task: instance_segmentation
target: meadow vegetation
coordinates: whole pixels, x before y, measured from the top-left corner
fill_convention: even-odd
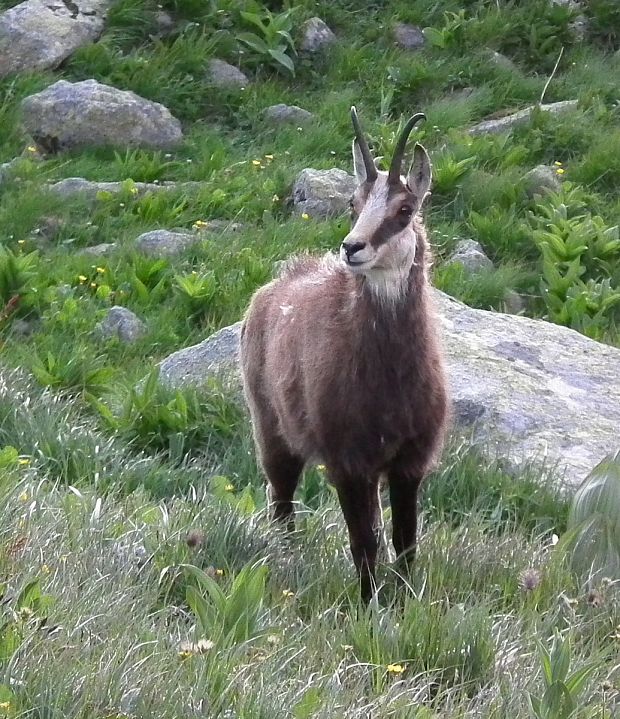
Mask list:
[[[231,389],[215,383],[202,392],[164,390],[151,372],[157,360],[239,319],[252,292],[271,277],[275,263],[297,251],[335,249],[348,231],[348,218],[318,221],[292,213],[288,196],[301,168],[351,168],[349,107],[357,105],[377,155],[389,156],[403,117],[422,109],[429,119],[416,133],[432,155],[435,180],[426,216],[436,256],[435,284],[476,307],[502,310],[510,289],[526,298],[524,313],[569,326],[606,343],[620,345],[620,241],[616,224],[620,215],[620,17],[615,0],[586,1],[587,36],[578,41],[571,26],[576,12],[548,1],[427,0],[256,2],[249,0],[116,0],[101,41],[79,50],[55,72],[26,73],[0,81],[0,163],[19,157],[0,186],[0,717],[214,717],[242,719],[355,717],[427,719],[434,717],[615,717],[620,710],[617,647],[620,636],[620,599],[614,579],[573,572],[566,533],[569,503],[553,483],[553,468],[528,470],[518,477],[470,447],[467,439],[452,438],[441,466],[425,485],[418,562],[403,586],[384,563],[377,602],[361,607],[337,500],[317,467],[307,471],[299,496],[297,533],[288,538],[269,525],[246,414]],[[165,104],[183,123],[186,141],[175,153],[115,148],[85,149],[42,158],[19,125],[20,100],[57,80],[92,78]],[[576,111],[556,117],[535,111],[528,123],[508,134],[470,136],[470,125],[540,102],[578,99]],[[175,259],[154,259],[134,251],[138,234],[156,228],[196,229],[205,239]],[[127,306],[146,322],[147,333],[133,345],[100,338],[94,329],[111,305]],[[122,194],[100,193],[96,200],[61,198],[45,189],[48,182],[74,177],[126,181]],[[473,278],[444,262],[462,238],[478,239],[496,266]],[[324,18],[340,39],[325,53],[312,58],[299,51],[299,27],[314,14]],[[212,87],[205,70],[211,56],[236,63],[253,78],[245,89],[224,90]],[[274,126],[262,116],[263,109],[280,101],[310,109],[316,118],[305,126]],[[528,195],[524,174],[539,163],[555,167],[562,188],[541,198]],[[396,47],[391,30],[397,20],[426,27],[427,46],[414,54]],[[136,193],[134,182],[201,181],[197,192]],[[176,30],[157,36],[157,14],[162,8],[175,19]],[[113,253],[95,258],[77,251],[102,242],[117,243]],[[243,223],[236,233],[208,230],[215,218]],[[504,54],[513,64],[496,62],[492,50]],[[17,2],[0,0],[2,11]]]

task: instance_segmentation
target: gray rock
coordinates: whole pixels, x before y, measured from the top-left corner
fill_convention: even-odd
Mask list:
[[[223,328],[199,344],[183,349],[172,354],[160,363],[160,380],[165,386],[174,388],[187,387],[201,387],[213,376],[232,374],[236,373],[241,322],[231,326]]]
[[[515,113],[504,117],[485,121],[479,123],[470,128],[469,132],[473,135],[495,134],[510,131],[516,127],[526,125],[529,121],[533,111],[537,107],[542,111],[557,115],[566,113],[577,109],[578,100],[567,100],[559,102],[537,106],[531,106]]]
[[[526,173],[523,178],[526,191],[529,197],[532,197],[550,192],[558,192],[561,188],[561,180],[557,173],[557,168],[553,166],[539,165]]]
[[[47,152],[56,152],[63,149],[94,146],[142,147],[158,149],[170,149],[179,146],[183,139],[180,122],[162,105],[142,98],[132,92],[120,90],[93,80],[87,80],[75,83],[60,80],[39,93],[25,98],[22,103],[22,113],[24,125],[37,144]]]
[[[421,28],[417,26],[399,22],[394,25],[393,32],[395,41],[402,49],[415,51],[422,48],[426,44],[426,39]]]
[[[65,199],[80,195],[92,200],[96,200],[99,193],[107,193],[118,194],[125,191],[124,182],[96,182],[77,177],[61,180],[47,185],[47,190]],[[204,187],[203,183],[190,181],[188,182],[134,183],[137,198],[148,193],[169,192],[179,191],[190,194],[199,190]]]
[[[79,47],[95,41],[103,31],[106,12],[110,4],[110,0],[25,0],[0,15],[0,77],[24,71],[41,70],[56,67]]]
[[[322,219],[341,214],[348,208],[348,204],[357,184],[356,179],[341,169],[317,170],[310,168],[305,168],[299,175],[293,187],[293,198],[294,208],[297,213],[306,213],[312,217]]]
[[[468,434],[491,456],[502,459],[516,470],[526,464],[539,463],[555,468],[567,487],[575,488],[602,458],[619,447],[618,428],[620,424],[620,349],[598,343],[570,329],[539,320],[470,308],[437,291],[436,298],[443,332],[451,391],[457,427]],[[176,353],[165,361],[166,375],[189,385],[202,385],[212,372],[238,372],[237,359],[240,322],[199,344]]]
[[[178,255],[193,245],[200,241],[200,237],[196,234],[184,232],[178,232],[161,229],[141,234],[136,240],[135,244],[137,249],[141,252],[152,257],[163,258],[170,258]]]
[[[96,330],[99,335],[105,339],[112,338],[117,338],[124,343],[134,343],[146,334],[146,327],[142,321],[132,312],[126,308],[119,306],[113,306],[109,310],[105,318],[96,326]]]
[[[302,27],[302,39],[300,47],[303,52],[315,53],[326,48],[337,40],[336,36],[323,20],[317,17],[313,17],[306,21]]]
[[[311,112],[297,106],[291,106],[284,104],[277,104],[266,108],[263,114],[265,118],[274,124],[289,124],[302,125],[312,120],[313,116]]]
[[[208,67],[208,75],[211,83],[216,86],[222,88],[226,88],[245,87],[249,85],[250,81],[244,73],[236,67],[220,59],[215,58],[210,60]]]
[[[109,255],[116,250],[117,246],[115,243],[103,243],[92,246],[83,248],[75,253],[80,256],[100,257]]]
[[[470,239],[465,239],[458,243],[452,256],[447,260],[446,264],[453,264],[457,263],[463,266],[466,271],[473,274],[485,270],[493,269],[493,263],[485,253],[482,247],[477,241]]]

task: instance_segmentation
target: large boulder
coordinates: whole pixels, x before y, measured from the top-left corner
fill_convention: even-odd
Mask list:
[[[419,26],[398,22],[393,26],[393,34],[396,44],[403,49],[413,51],[421,49],[426,43],[426,38],[422,30]]]
[[[27,0],[0,14],[0,77],[4,77],[13,73],[54,68],[81,46],[95,41],[103,31],[106,12],[110,4],[110,0],[82,0],[51,2],[44,0]]]
[[[299,175],[293,187],[293,200],[294,208],[298,213],[321,219],[342,214],[347,208],[352,195],[357,185],[356,179],[341,169],[318,170],[306,167]]]
[[[620,447],[618,432],[620,425],[620,350],[591,340],[573,330],[543,321],[470,308],[437,291],[437,303],[443,332],[456,425],[487,451],[516,469],[524,464],[541,463],[556,470],[568,487],[575,487],[602,458]],[[162,375],[173,385],[201,386],[210,375],[223,371],[236,373],[240,323],[222,330],[198,345],[177,352],[162,363]]]
[[[228,375],[234,378],[237,373],[237,364],[241,322],[231,326],[223,328],[199,344],[174,352],[159,364],[159,379],[165,386],[173,388],[199,388],[205,384],[210,377]]]
[[[537,109],[543,112],[547,112],[553,115],[561,115],[575,110],[578,104],[578,100],[567,100],[553,103],[530,106],[512,114],[499,118],[483,121],[470,128],[469,133],[473,135],[496,134],[503,132],[508,132],[517,127],[525,125],[529,122],[533,112]]]
[[[47,152],[86,146],[144,147],[158,149],[171,149],[181,144],[183,137],[180,123],[163,105],[145,99],[130,91],[125,91],[103,84],[91,79],[73,83],[61,80],[42,91],[23,100],[22,111],[24,125],[37,144]]]

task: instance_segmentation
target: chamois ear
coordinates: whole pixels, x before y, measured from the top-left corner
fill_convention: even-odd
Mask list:
[[[420,207],[429,193],[431,181],[431,163],[427,152],[421,144],[415,143],[413,161],[407,176],[407,186],[417,199]]]
[[[352,149],[354,173],[357,181],[360,185],[366,182],[367,176],[363,156],[359,144],[355,138],[352,143]]]

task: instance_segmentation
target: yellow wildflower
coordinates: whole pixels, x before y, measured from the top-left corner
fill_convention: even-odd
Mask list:
[[[18,244],[25,244],[25,240],[24,239],[20,239],[19,241],[18,239]]]
[[[197,220],[192,224],[193,229],[201,229],[207,226],[208,222],[201,220]]]
[[[559,168],[555,170],[558,175],[563,175],[565,171],[565,170],[561,168]]]
[[[272,160],[274,159],[274,155],[272,154],[266,154],[264,157],[268,160]]]
[[[30,459],[26,458],[22,458],[18,459],[18,464],[23,465],[27,465],[30,463]]]
[[[36,147],[31,145],[27,147],[27,151],[31,153],[35,153],[37,152],[37,148]]]
[[[272,202],[278,202],[280,199],[278,195],[276,194],[274,194],[272,198]]]
[[[222,569],[215,569],[215,574],[219,576],[223,576],[224,574],[224,570]]]
[[[90,285],[91,288],[96,288],[97,286],[96,282],[91,282]]]
[[[101,267],[96,267],[97,274],[98,273],[102,274],[106,272],[105,268]]]
[[[9,710],[11,706],[10,702],[6,701],[7,702],[0,702],[0,710],[4,711],[8,711]]]
[[[183,650],[178,652],[178,657],[182,660],[184,660],[193,656],[193,652],[192,652],[188,650]]]
[[[137,187],[133,187],[130,190],[130,192],[132,195],[136,195],[138,193],[138,189]]]
[[[316,466],[319,471],[325,471],[326,468],[325,465],[321,464]]]
[[[28,607],[21,607],[18,613],[20,617],[23,621],[25,621],[31,618],[34,614],[33,610]]]
[[[50,568],[47,564],[43,564],[41,567],[41,571],[44,575],[48,575],[51,573],[51,569]]]
[[[400,674],[404,673],[405,669],[404,665],[398,664],[390,664],[388,665],[387,666],[387,672],[396,674]]]
[[[228,492],[230,492],[234,491],[235,488],[233,484],[229,483],[224,486],[224,490]]]
[[[24,491],[19,496],[19,500],[23,503],[25,503],[29,501],[29,497],[30,498],[28,493]]]
[[[307,212],[306,214],[305,212],[300,216],[305,220],[309,220],[310,218],[310,217]]]
[[[257,167],[261,165],[261,161],[256,159],[254,160],[252,160],[252,164]]]
[[[561,167],[563,163],[560,161],[555,161],[554,164],[555,165],[558,167]]]
[[[83,275],[79,275],[78,277],[79,281],[81,284],[87,281],[88,278],[87,277]]]
[[[288,589],[284,589],[282,592],[282,594],[285,598],[289,598],[294,596],[294,592]]]

